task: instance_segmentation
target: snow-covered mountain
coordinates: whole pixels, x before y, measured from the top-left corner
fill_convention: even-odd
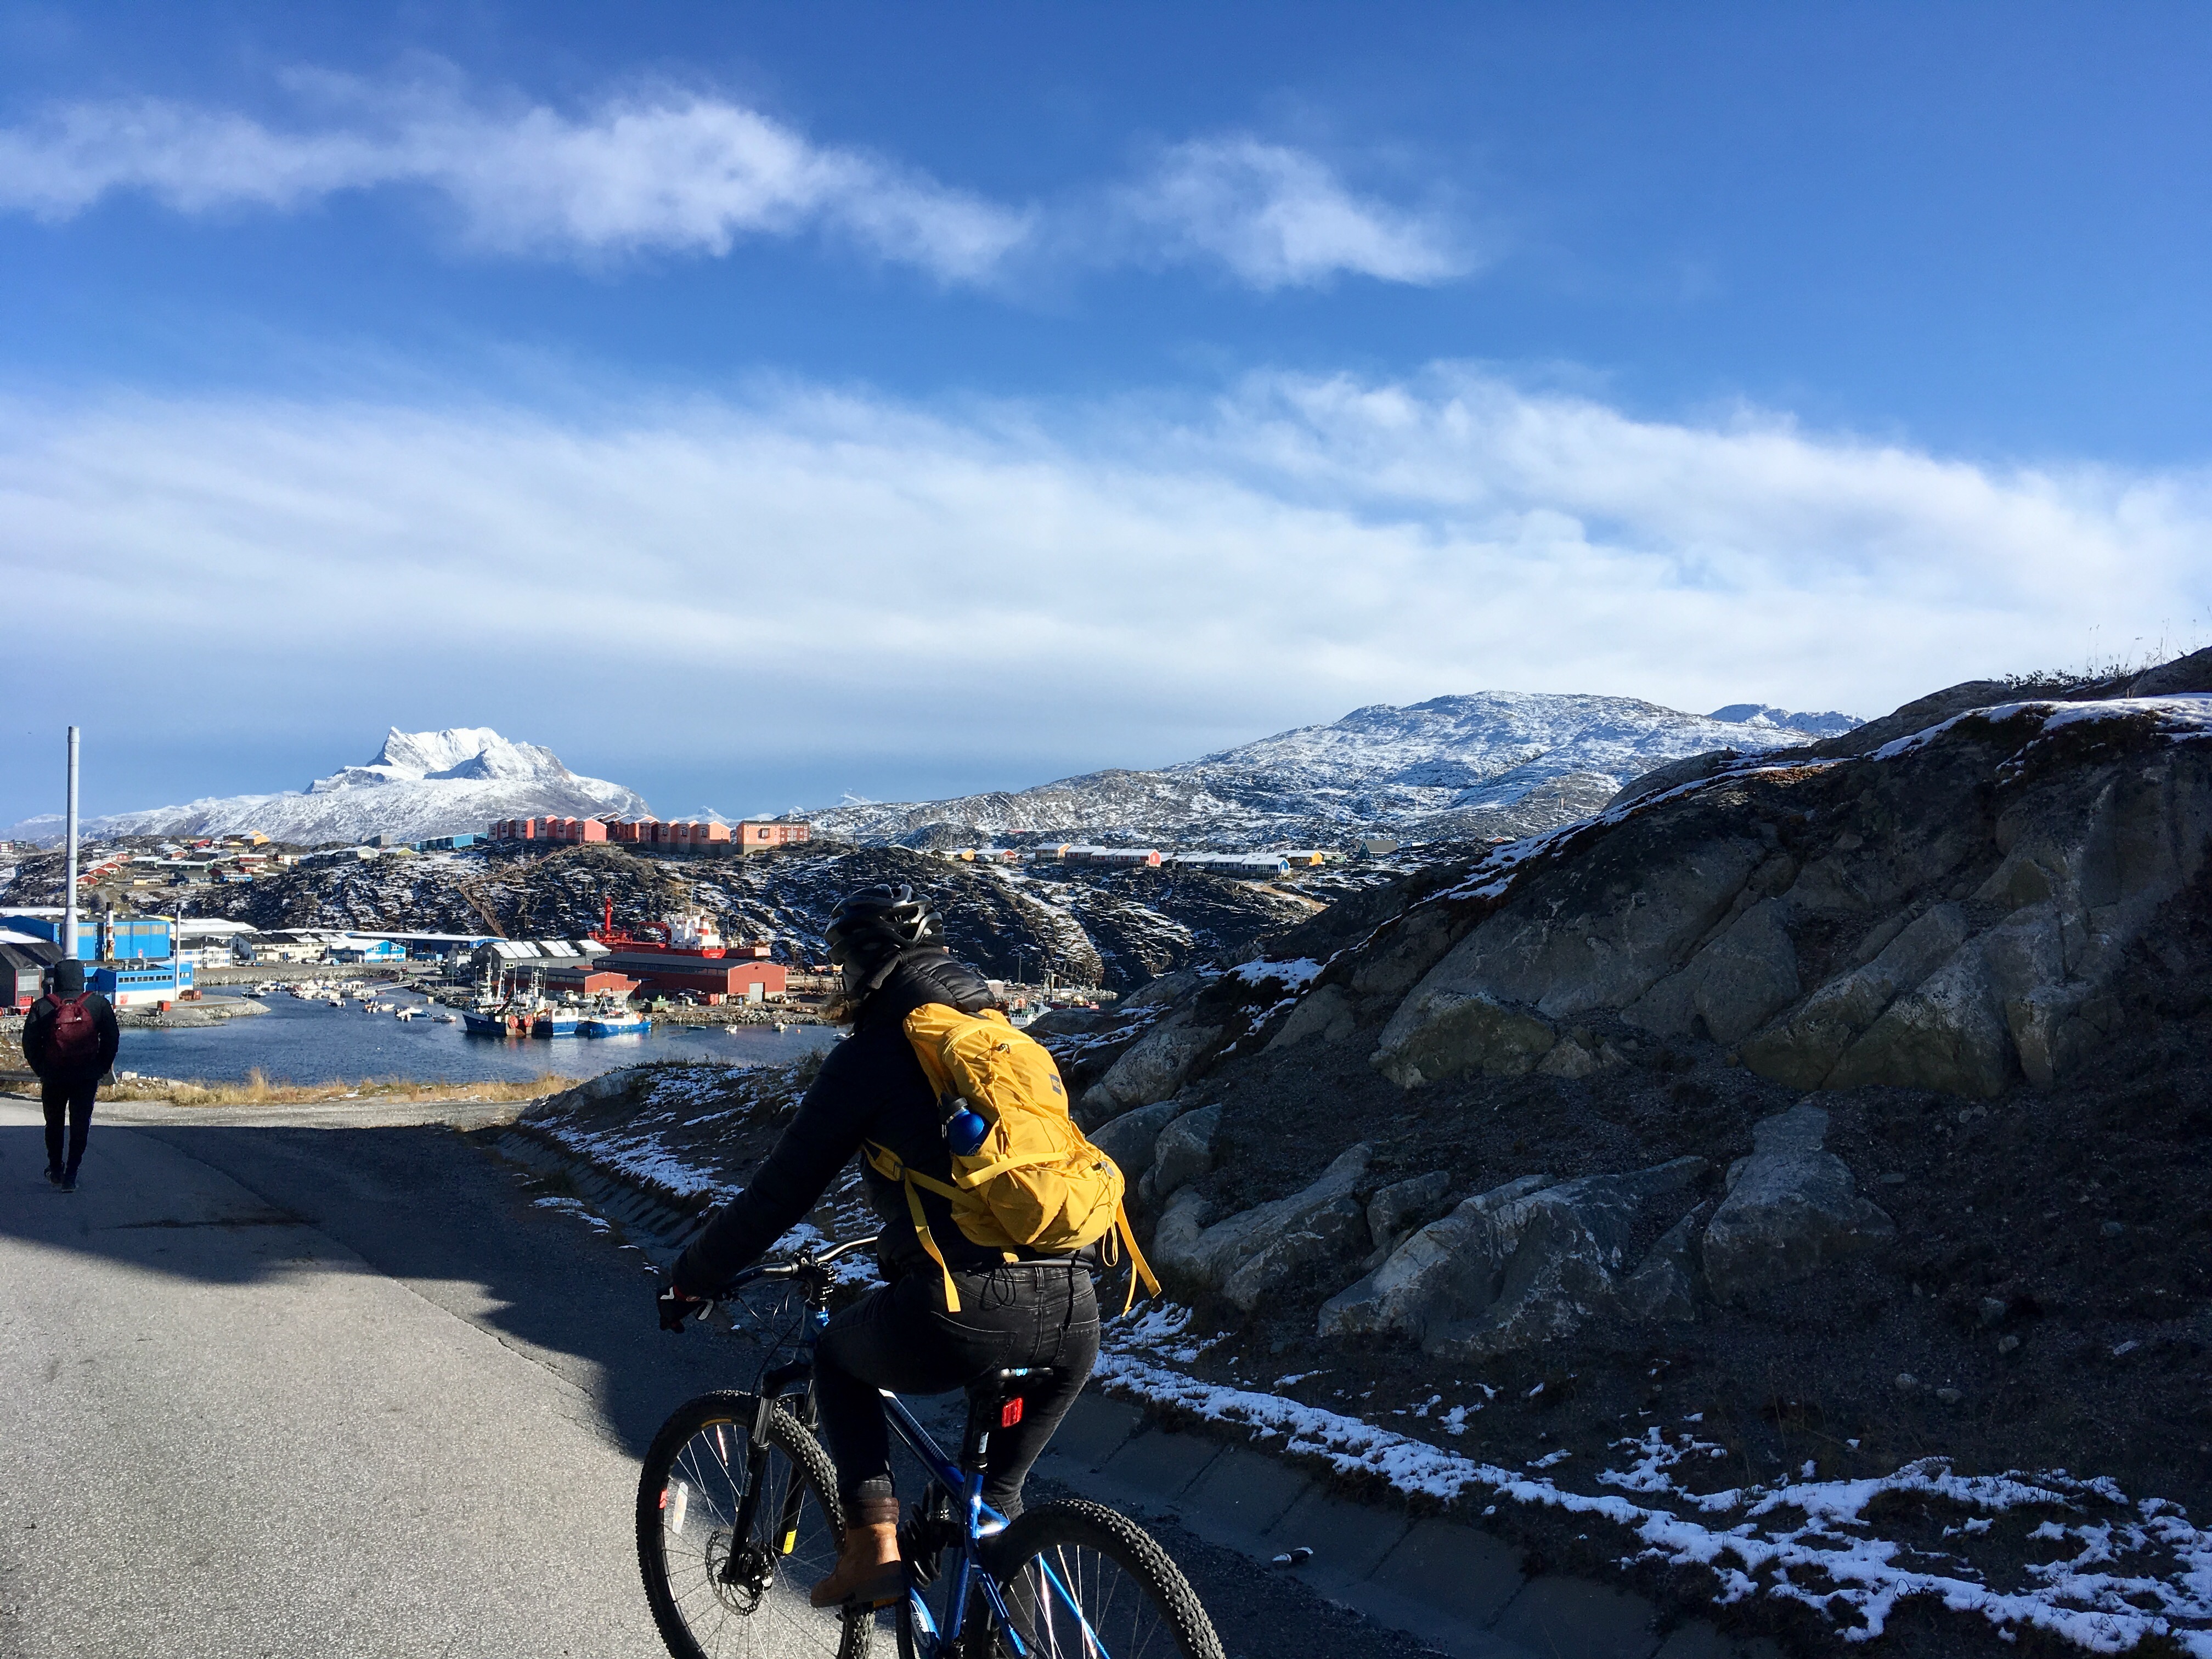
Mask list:
[[[544,746],[509,741],[488,727],[409,733],[392,728],[373,759],[313,781],[304,792],[202,799],[187,804],[87,819],[82,828],[89,836],[144,835],[201,836],[257,830],[279,841],[306,844],[358,841],[380,833],[411,840],[482,830],[497,817],[550,815],[583,817],[611,812],[639,817],[647,811],[642,797],[621,785],[574,774]],[[10,834],[26,839],[58,840],[63,826],[58,817],[49,815],[18,824]]]
[[[1440,697],[1412,706],[1372,705],[1331,723],[1300,728],[1163,769],[1101,771],[1025,790],[923,803],[846,805],[809,815],[820,831],[864,842],[939,845],[1001,836],[1097,835],[1186,845],[1340,841],[1351,834],[1376,832],[1426,839],[1532,833],[1594,811],[1627,781],[1675,758],[1724,748],[1748,750],[1803,745],[1826,727],[1802,730],[1753,703],[1741,720],[1697,716],[1627,697],[1493,692]],[[1840,720],[1847,730],[1856,719],[1823,715],[1786,720]]]
[[[1770,706],[1741,702],[1714,710],[1709,718],[1718,721],[1771,726],[1799,732],[1815,738],[1840,735],[1864,723],[1860,718],[1834,711],[1817,713],[1793,712]]]

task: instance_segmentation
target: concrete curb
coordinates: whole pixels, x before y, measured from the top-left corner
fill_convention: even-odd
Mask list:
[[[1088,1390],[1078,1400],[1036,1469],[1039,1474],[1134,1516],[1171,1519],[1207,1541],[1264,1562],[1300,1547],[1313,1550],[1310,1560],[1288,1571],[1322,1595],[1464,1659],[1784,1659],[1772,1641],[1727,1636],[1708,1620],[1686,1621],[1662,1638],[1655,1629],[1660,1610],[1647,1599],[1601,1582],[1554,1574],[1527,1577],[1520,1549],[1479,1527],[1343,1499],[1296,1464],[1253,1448],[1154,1421],[1140,1405]],[[589,1207],[665,1266],[703,1219],[702,1214],[580,1155],[536,1127],[516,1122],[486,1142],[500,1156],[537,1174],[564,1177]]]

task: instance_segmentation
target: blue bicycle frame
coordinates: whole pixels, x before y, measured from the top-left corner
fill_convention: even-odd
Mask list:
[[[1015,1368],[996,1373],[997,1389],[987,1395],[971,1389],[969,1424],[960,1462],[948,1459],[905,1403],[890,1390],[879,1390],[891,1429],[948,1498],[958,1494],[958,1530],[943,1546],[953,1631],[941,1632],[919,1584],[908,1583],[905,1604],[917,1645],[926,1656],[935,1654],[945,1640],[962,1637],[973,1590],[980,1587],[992,1621],[1019,1659],[1030,1654],[992,1575],[980,1567],[982,1540],[1007,1526],[1006,1517],[983,1503],[981,1496],[993,1408],[1004,1428],[1018,1420],[1019,1381],[1042,1373],[1042,1368]],[[803,1255],[791,1264],[749,1269],[723,1291],[724,1297],[756,1280],[778,1278],[797,1279],[805,1288],[809,1312],[798,1358],[764,1372],[759,1381],[753,1437],[756,1448],[767,1446],[769,1413],[776,1401],[796,1391],[805,1398],[805,1423],[811,1431],[816,1346],[830,1316],[825,1304],[830,1279],[826,1265],[837,1256],[874,1243],[871,1238],[850,1242],[818,1255]],[[1054,1599],[1065,1607],[1084,1638],[1085,1655],[1111,1658],[1059,1573],[1040,1559],[1038,1567]],[[746,1536],[760,1493],[750,1483],[740,1505],[738,1534]]]
[[[950,1553],[945,1574],[955,1628],[950,1634],[958,1637],[973,1588],[979,1583],[994,1620],[1014,1649],[1018,1659],[1028,1652],[1005,1605],[998,1584],[988,1572],[981,1571],[978,1558],[982,1538],[1006,1525],[1006,1517],[982,1502],[983,1455],[988,1449],[988,1416],[980,1432],[972,1405],[969,1441],[972,1455],[963,1457],[966,1468],[948,1460],[904,1402],[888,1390],[880,1391],[892,1430],[947,1494],[959,1493],[961,1528]],[[948,1632],[940,1632],[919,1585],[909,1584],[906,1598],[916,1641],[925,1652],[933,1652]],[[1030,1376],[1026,1369],[1000,1373],[1002,1383]],[[1070,1601],[1071,1609],[1079,1620],[1081,1613]]]

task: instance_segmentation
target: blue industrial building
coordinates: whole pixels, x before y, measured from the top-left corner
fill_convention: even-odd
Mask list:
[[[173,923],[170,918],[104,915],[79,920],[76,957],[92,968],[86,982],[118,1007],[175,1000],[191,992],[195,984],[193,963],[177,956]],[[58,908],[41,908],[0,913],[0,928],[34,938],[52,947],[52,958],[59,960],[65,917]],[[21,996],[23,975],[17,973],[15,988]]]

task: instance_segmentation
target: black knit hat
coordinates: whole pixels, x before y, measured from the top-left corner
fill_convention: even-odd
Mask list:
[[[66,997],[74,997],[82,993],[85,983],[84,969],[81,962],[65,958],[56,962],[52,969],[52,988],[55,994]]]

